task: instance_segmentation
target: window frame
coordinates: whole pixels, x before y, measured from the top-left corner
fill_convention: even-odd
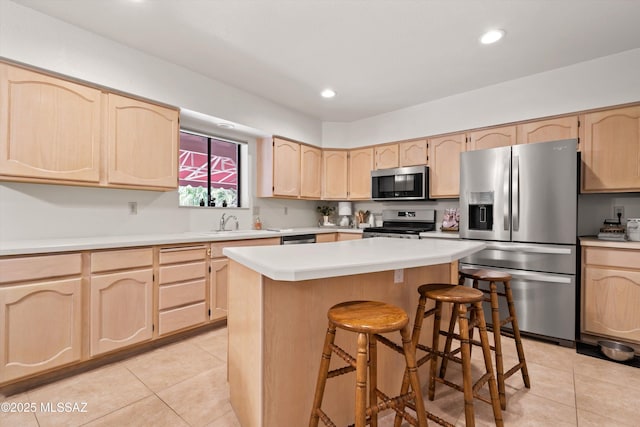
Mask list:
[[[187,128],[179,128],[179,136],[183,133],[201,137],[206,139],[207,149],[207,200],[204,206],[200,205],[186,205],[180,204],[180,194],[177,206],[189,208],[195,207],[234,209],[239,209],[246,208],[243,203],[243,194],[244,188],[243,184],[244,160],[247,142],[243,141],[235,140],[231,138]],[[212,193],[211,180],[211,167],[212,145],[212,141],[218,141],[226,143],[234,144],[236,149],[236,206],[210,205]],[[178,178],[178,194],[182,186]],[[182,151],[182,147],[179,143],[179,151]],[[178,174],[181,172],[179,168]]]

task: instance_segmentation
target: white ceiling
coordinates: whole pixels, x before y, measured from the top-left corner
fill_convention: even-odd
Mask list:
[[[182,66],[222,82],[325,121],[348,122],[509,80],[640,47],[640,1],[634,0],[199,0],[12,0],[18,3]],[[478,40],[482,32],[492,28],[505,29],[506,37],[495,45],[481,45]],[[333,100],[322,99],[318,92],[330,86],[339,93]]]

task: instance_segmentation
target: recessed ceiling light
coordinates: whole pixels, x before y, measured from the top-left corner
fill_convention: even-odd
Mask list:
[[[505,32],[502,30],[490,30],[483,34],[480,40],[482,44],[491,44],[496,42],[499,40],[504,36]]]
[[[325,98],[331,98],[335,97],[336,93],[334,90],[330,89],[326,89],[321,92],[321,96]]]
[[[223,122],[221,123],[217,123],[217,126],[221,128],[228,129],[233,129],[235,127],[234,125],[230,123]]]

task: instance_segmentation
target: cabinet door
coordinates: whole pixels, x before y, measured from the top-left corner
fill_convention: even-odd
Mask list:
[[[98,183],[100,178],[101,113],[101,92],[96,89],[4,64],[0,64],[0,174],[13,180],[22,180],[15,177],[42,179],[48,181]]]
[[[327,150],[323,150],[322,156],[323,160],[322,178],[323,182],[323,190],[322,199],[337,199],[346,200],[348,196],[348,151]]]
[[[578,139],[578,116],[572,116],[554,119],[544,120],[521,124],[517,126],[517,143],[521,144],[545,142],[568,139]]]
[[[398,144],[392,144],[386,145],[376,146],[374,150],[375,156],[375,169],[379,169],[396,168],[399,166],[399,148]]]
[[[152,322],[153,278],[152,269],[139,270],[91,276],[90,301],[90,354],[93,356],[143,341],[151,339],[153,328]]]
[[[81,360],[81,278],[14,286],[0,287],[0,364],[0,383],[51,369],[62,365]]]
[[[273,194],[275,195],[296,197],[300,195],[300,144],[290,141],[277,138],[273,138]]]
[[[304,145],[301,145],[301,155],[300,196],[304,198],[320,199],[322,187],[322,153],[321,149]]]
[[[210,320],[215,320],[222,319],[227,317],[227,286],[228,264],[228,258],[223,258],[221,259],[215,259],[211,261],[210,292]]]
[[[640,312],[637,307],[640,300],[640,271],[634,271],[600,268],[587,266],[585,270],[584,285],[584,328],[585,332],[633,341],[640,343]]]
[[[109,184],[147,188],[176,189],[178,185],[178,169],[179,127],[178,112],[175,110],[113,94],[108,94],[108,122],[107,131],[108,153],[108,171],[107,180]]]
[[[483,130],[470,132],[470,145],[469,150],[478,150],[492,148],[515,145],[516,143],[516,125],[510,126],[499,127]]]
[[[364,200],[371,200],[371,171],[373,168],[373,148],[364,148],[366,149],[351,150],[349,158],[349,200],[356,200],[360,199]]]
[[[582,158],[583,162],[582,175],[582,192],[640,192],[640,107],[626,108],[586,114],[583,119],[584,127],[584,140],[582,146]]]
[[[421,139],[423,140],[408,141],[399,144],[399,157],[400,167],[410,166],[427,165],[427,139]]]
[[[459,183],[460,171],[460,153],[465,151],[465,146],[466,136],[464,133],[429,139],[430,189],[430,197],[435,198],[458,198],[460,185]]]

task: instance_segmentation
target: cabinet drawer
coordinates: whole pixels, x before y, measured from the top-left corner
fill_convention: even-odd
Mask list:
[[[199,303],[187,306],[165,311],[159,313],[159,335],[163,335],[178,330],[203,323],[206,321],[205,301]]]
[[[159,309],[161,310],[196,302],[205,301],[206,283],[204,279],[191,282],[172,285],[161,286],[159,289]]]
[[[167,266],[161,266],[159,269],[159,283],[162,284],[179,282],[202,278],[206,277],[206,264],[204,260],[200,262],[189,263]]]
[[[153,262],[153,253],[152,248],[141,248],[139,249],[117,250],[113,251],[95,252],[91,254],[91,272],[94,273],[113,270],[126,269],[151,266]]]
[[[253,239],[245,240],[241,240],[218,242],[211,244],[211,257],[213,258],[220,257],[224,256],[222,252],[223,248],[226,247],[251,246],[274,245],[280,245],[280,237],[276,238]]]
[[[206,246],[201,245],[199,246],[193,246],[173,248],[164,248],[160,249],[159,261],[160,265],[176,263],[202,260],[206,258]]]
[[[22,281],[82,274],[81,273],[81,253],[53,255],[0,259],[0,284]]]
[[[639,268],[640,264],[640,251],[636,250],[613,249],[607,248],[585,248],[585,256],[584,263],[588,265],[599,265],[635,269]]]

